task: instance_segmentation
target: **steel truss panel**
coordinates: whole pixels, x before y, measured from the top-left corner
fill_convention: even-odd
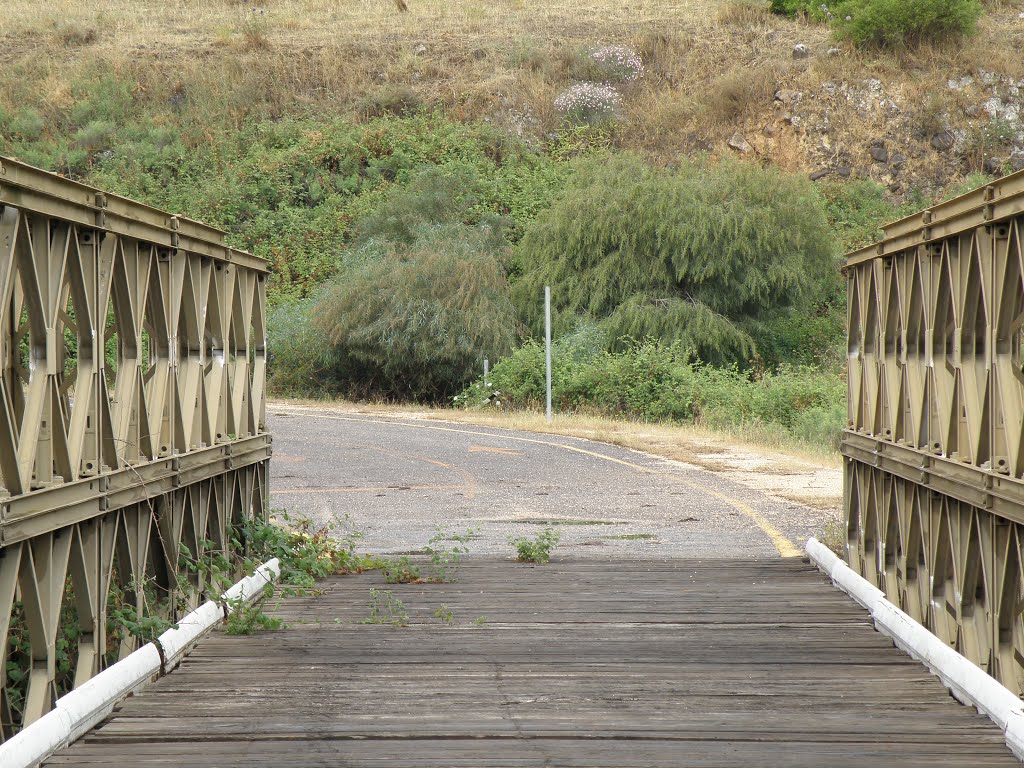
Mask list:
[[[843,439],[848,558],[851,566],[886,592],[890,599],[1011,689],[1024,694],[1024,576],[1021,546],[1024,534],[1024,173],[1018,173],[964,196],[888,226],[883,241],[848,257],[848,424]]]
[[[159,613],[172,620],[197,602],[206,586],[201,572],[183,568],[183,555],[194,561],[214,552],[228,555],[243,524],[265,514],[267,469],[272,445],[265,423],[266,322],[266,262],[226,246],[224,232],[0,157],[0,665],[7,673],[0,688],[0,740],[46,713],[60,691],[78,685],[135,647],[131,635],[111,631],[109,607],[130,608],[136,617]]]

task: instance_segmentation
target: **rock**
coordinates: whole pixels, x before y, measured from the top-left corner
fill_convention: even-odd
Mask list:
[[[481,48],[477,48],[472,51],[472,58],[479,61],[487,58],[487,51]]]
[[[831,169],[824,168],[810,174],[808,178],[812,181],[816,181],[821,179],[827,176],[831,173]]]
[[[931,141],[932,147],[938,151],[942,152],[946,152],[953,148],[955,141],[955,136],[950,130],[944,130],[932,136]]]
[[[731,138],[728,142],[729,147],[744,154],[747,154],[753,151],[753,147],[749,143],[743,135],[737,132]]]
[[[898,153],[891,158],[890,170],[894,172],[901,170],[905,165],[907,161],[907,157],[900,153]]]
[[[806,44],[799,43],[794,46],[792,53],[793,59],[807,59],[810,55],[810,50]]]
[[[875,163],[887,163],[889,159],[889,153],[887,148],[886,148],[884,139],[875,139],[871,141],[869,148],[869,153]]]
[[[840,166],[835,169],[835,173],[841,177],[846,178],[850,177],[852,173],[852,169],[847,166]]]
[[[898,194],[902,192],[902,186],[899,182],[894,182],[888,186],[888,190],[894,194]]]
[[[1016,148],[1011,154],[1009,160],[1010,167],[1014,172],[1024,170],[1024,149]]]
[[[958,79],[949,79],[947,83],[948,89],[955,91],[960,91],[973,84],[975,79],[969,75],[967,75]]]
[[[827,52],[827,56],[832,57],[838,56],[842,53],[841,49],[833,47],[834,48],[829,48]]]
[[[987,157],[983,163],[983,169],[986,174],[1000,176],[1002,175],[1004,161],[1000,158],[996,157]]]

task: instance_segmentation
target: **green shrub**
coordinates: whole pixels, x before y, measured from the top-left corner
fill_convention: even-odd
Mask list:
[[[516,336],[514,315],[504,274],[492,252],[495,246],[491,235],[476,228],[454,226],[426,228],[413,245],[403,249],[386,242],[371,242],[364,262],[352,265],[328,286],[312,313],[313,329],[322,335],[325,361],[336,380],[336,387],[349,396],[436,401],[449,398],[469,381],[484,357],[495,358],[510,351]]]
[[[973,34],[983,10],[980,0],[844,0],[834,11],[834,27],[838,35],[859,45],[890,48],[927,41],[940,42],[959,39]]]
[[[769,7],[771,12],[792,17],[801,16],[818,20],[823,20],[825,16],[820,3],[815,0],[771,0]]]
[[[533,538],[525,537],[513,538],[511,542],[517,551],[517,560],[522,562],[541,563],[549,562],[551,552],[558,543],[560,536],[559,532],[549,527]]]
[[[358,111],[368,118],[380,117],[389,115],[396,116],[406,116],[414,113],[423,107],[423,99],[414,89],[407,86],[387,86],[362,98],[357,105]]]
[[[846,422],[845,381],[838,373],[809,366],[782,366],[778,371],[755,374],[732,367],[715,367],[694,362],[691,354],[677,343],[668,345],[649,339],[617,352],[598,351],[587,356],[557,343],[553,350],[552,392],[554,407],[560,412],[589,412],[640,420],[699,424],[741,434],[756,430],[795,442],[835,449]],[[504,408],[541,408],[545,399],[544,354],[542,346],[532,341],[495,365],[489,376],[490,389],[478,381],[465,390],[458,401],[470,407],[482,405],[486,395],[497,390]]]
[[[282,303],[271,311],[268,318],[268,365],[267,384],[270,391],[279,396],[316,396],[337,394],[340,383],[330,376],[328,367],[324,360],[322,335],[311,325],[311,314],[318,301],[318,295]]]
[[[543,286],[551,285],[556,334],[568,332],[581,316],[601,323],[608,349],[620,348],[622,336],[679,341],[709,362],[745,361],[752,357],[756,344],[745,326],[768,312],[803,302],[816,293],[833,272],[835,247],[820,197],[806,179],[736,161],[702,165],[686,164],[676,170],[658,170],[630,154],[582,161],[566,193],[528,229],[517,249],[517,261],[524,274],[513,290],[513,301],[535,333],[541,332]]]

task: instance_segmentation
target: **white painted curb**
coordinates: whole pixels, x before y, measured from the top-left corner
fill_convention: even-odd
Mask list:
[[[279,560],[275,558],[260,566],[252,576],[242,579],[222,595],[221,604],[210,600],[182,619],[176,628],[163,633],[157,640],[142,647],[59,699],[51,711],[0,745],[0,765],[4,768],[34,768],[56,751],[69,745],[107,717],[118,703],[156,678],[171,671],[201,638],[236,608],[238,601],[251,602],[260,595],[265,586],[276,581],[280,575]]]
[[[828,575],[836,586],[847,593],[868,610],[878,630],[892,638],[896,645],[925,666],[943,682],[957,700],[976,709],[994,721],[1003,732],[1006,743],[1018,759],[1024,761],[1024,702],[976,665],[947,645],[931,632],[889,601],[882,592],[850,568],[828,548],[812,537],[807,541],[806,552],[817,567]]]

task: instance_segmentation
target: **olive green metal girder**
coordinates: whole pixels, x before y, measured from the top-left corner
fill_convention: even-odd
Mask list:
[[[140,613],[158,609],[146,603],[157,597],[171,616],[198,600],[204,586],[196,572],[181,573],[179,554],[202,557],[207,547],[229,551],[232,526],[264,514],[270,441],[265,424],[266,318],[265,299],[266,263],[225,245],[224,232],[0,157],[0,669],[14,662],[0,689],[0,733],[4,738],[49,710],[59,689],[84,682],[111,660],[132,650],[132,640],[108,649],[107,611],[111,590]],[[77,642],[65,649],[68,621],[81,629]]]
[[[1018,173],[961,197],[887,226],[883,241],[848,257],[848,427],[843,436],[848,555],[852,567],[882,588],[895,603],[1014,691],[1024,694],[1024,556],[1024,331],[1024,173]]]

